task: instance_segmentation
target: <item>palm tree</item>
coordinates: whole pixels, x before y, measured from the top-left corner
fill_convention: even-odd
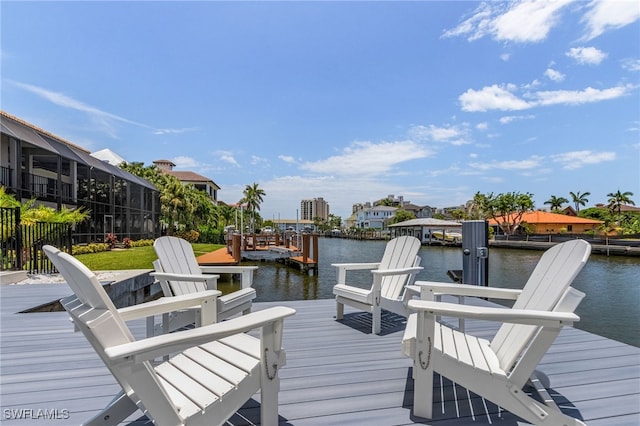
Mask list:
[[[236,210],[234,207],[224,204],[218,205],[219,213],[219,218],[222,222],[222,225],[226,227],[227,226],[233,223],[236,214]]]
[[[575,206],[576,214],[579,213],[580,207],[581,206],[585,206],[588,201],[589,201],[586,197],[590,195],[590,192],[586,192],[581,194],[580,191],[576,192],[577,193],[571,192],[569,193]]]
[[[611,193],[607,194],[608,200],[608,207],[612,212],[616,212],[619,217],[621,214],[621,205],[636,205],[630,198],[634,193],[627,191],[623,193],[619,190],[615,193]]]
[[[240,200],[240,204],[245,204],[247,208],[251,215],[251,230],[253,230],[254,224],[254,216],[255,212],[260,210],[260,205],[263,200],[263,196],[266,195],[265,191],[260,188],[258,184],[254,182],[252,185],[246,185],[243,193],[244,197]]]
[[[549,204],[552,211],[556,211],[561,209],[562,204],[570,202],[566,198],[562,197],[557,197],[553,194],[550,199],[544,202],[544,204]]]
[[[172,176],[164,175],[165,182],[161,189],[160,199],[161,203],[161,211],[163,218],[167,223],[167,235],[173,235],[175,230],[176,224],[183,223],[188,211],[191,211],[190,201],[186,195],[187,188],[176,178]]]

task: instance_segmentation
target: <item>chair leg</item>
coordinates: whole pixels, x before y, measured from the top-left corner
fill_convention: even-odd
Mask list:
[[[429,368],[425,369],[421,368],[420,363],[414,360],[413,370],[414,386],[414,404],[413,411],[415,416],[424,418],[431,419],[433,414],[433,369]]]
[[[382,310],[380,306],[374,304],[372,308],[372,333],[375,334],[379,334],[381,331],[381,312]]]
[[[118,425],[137,410],[139,409],[134,402],[121,390],[112,401],[98,414],[83,424],[85,426],[114,426]]]
[[[340,303],[341,302],[336,301],[336,319],[338,320],[342,320],[344,315],[344,304]]]

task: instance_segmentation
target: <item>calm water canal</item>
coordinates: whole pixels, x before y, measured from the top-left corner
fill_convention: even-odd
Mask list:
[[[640,347],[640,334],[637,329],[640,324],[640,257],[632,257],[591,255],[589,261],[574,283],[574,287],[587,294],[577,311],[581,318],[576,327],[616,340]],[[254,280],[258,301],[299,300],[333,298],[332,288],[336,283],[336,272],[330,264],[344,262],[375,262],[381,258],[386,242],[382,241],[358,241],[342,239],[319,238],[320,263],[317,273],[307,273],[273,262],[255,263],[260,266]],[[489,285],[497,287],[522,288],[541,255],[543,251],[502,249],[491,248],[489,258]],[[419,280],[452,282],[445,272],[449,270],[462,269],[462,248],[435,247],[423,246],[420,252],[424,269],[418,276]],[[371,282],[371,272],[354,272],[349,276],[367,288]]]

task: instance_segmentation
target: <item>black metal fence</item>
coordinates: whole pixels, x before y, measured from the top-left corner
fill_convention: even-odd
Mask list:
[[[63,251],[71,253],[72,247],[72,232],[71,225],[63,223],[52,223],[38,222],[31,224],[23,224],[21,221],[19,208],[0,208],[0,248],[1,252],[0,265],[0,270],[25,270],[31,273],[49,273],[56,272],[55,268],[43,252],[42,247],[48,244],[56,247]]]

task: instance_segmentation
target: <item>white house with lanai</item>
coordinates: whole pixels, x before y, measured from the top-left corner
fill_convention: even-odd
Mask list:
[[[356,212],[356,222],[355,224],[356,228],[367,229],[383,229],[385,221],[394,216],[398,208],[394,207],[378,205],[380,206],[376,206],[362,209]]]

